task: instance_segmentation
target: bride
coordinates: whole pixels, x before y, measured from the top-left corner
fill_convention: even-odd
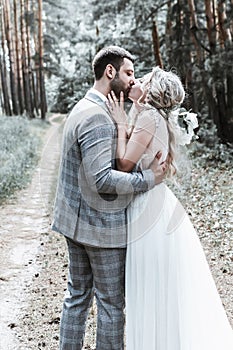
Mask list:
[[[126,265],[126,346],[127,350],[233,350],[233,333],[218,293],[197,234],[184,209],[170,189],[163,183],[148,192],[136,196],[128,208],[128,241]],[[170,176],[177,172],[176,157],[176,147],[178,143],[185,143],[186,132],[177,124],[177,112],[185,97],[185,93],[180,80],[176,74],[167,72],[157,67],[150,74],[146,76],[142,85],[143,94],[134,105],[136,116],[134,125],[129,135],[126,114],[123,107],[124,101],[122,93],[119,103],[113,93],[108,96],[110,109],[118,127],[117,165],[119,170],[130,172],[136,164],[143,169],[147,168],[157,153],[161,153],[161,162],[170,154]],[[141,87],[136,86],[131,89],[131,99],[137,99],[142,93]]]

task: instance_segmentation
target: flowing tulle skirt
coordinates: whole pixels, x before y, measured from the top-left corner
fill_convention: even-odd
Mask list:
[[[193,226],[183,208],[174,195],[166,185],[162,184],[147,193],[137,196],[129,208],[128,213],[129,228],[126,267],[126,350],[233,350],[233,332],[229,323],[218,293],[198,237]]]

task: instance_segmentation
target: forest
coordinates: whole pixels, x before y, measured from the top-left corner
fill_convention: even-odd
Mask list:
[[[136,76],[139,77],[148,72],[156,65],[168,70],[173,69],[179,74],[185,87],[187,95],[185,107],[196,112],[208,122],[214,122],[219,138],[225,143],[231,143],[233,139],[233,47],[232,43],[233,27],[233,0],[171,0],[167,1],[137,0],[110,0],[106,3],[95,0],[80,1],[62,0],[1,0],[1,47],[0,54],[1,88],[0,92],[2,114],[9,116],[14,115],[27,115],[30,119],[37,118],[46,119],[46,112],[67,113],[93,83],[91,61],[96,52],[105,45],[121,45],[136,56]]]
[[[59,332],[62,303],[67,286],[68,256],[65,238],[51,230],[55,193],[57,184],[62,131],[66,118],[73,107],[93,84],[92,60],[100,48],[110,45],[122,46],[135,56],[135,75],[138,79],[157,66],[176,72],[181,79],[186,91],[183,107],[197,115],[199,126],[195,131],[196,137],[181,153],[180,178],[163,180],[172,190],[188,214],[198,234],[228,318],[233,327],[233,273],[232,196],[233,162],[233,0],[110,0],[106,1],[90,0],[0,0],[0,224],[0,349],[40,349],[57,350],[59,346]],[[94,302],[90,309],[86,329],[84,349],[94,350],[96,335],[96,307]]]

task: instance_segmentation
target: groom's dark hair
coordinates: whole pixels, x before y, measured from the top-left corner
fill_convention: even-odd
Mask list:
[[[134,63],[134,57],[126,50],[120,47],[116,46],[110,46],[100,50],[95,56],[93,60],[92,65],[95,77],[96,80],[100,80],[103,75],[105,69],[108,64],[110,64],[115,68],[117,72],[119,71],[122,64],[123,64],[124,58],[128,59]]]

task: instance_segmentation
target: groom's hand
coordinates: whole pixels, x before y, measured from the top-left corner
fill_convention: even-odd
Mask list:
[[[154,173],[155,177],[155,183],[156,185],[160,183],[165,179],[167,170],[168,170],[170,158],[169,154],[167,158],[164,162],[161,163],[160,160],[162,153],[160,152],[158,152],[153,162],[151,163],[150,168]]]

